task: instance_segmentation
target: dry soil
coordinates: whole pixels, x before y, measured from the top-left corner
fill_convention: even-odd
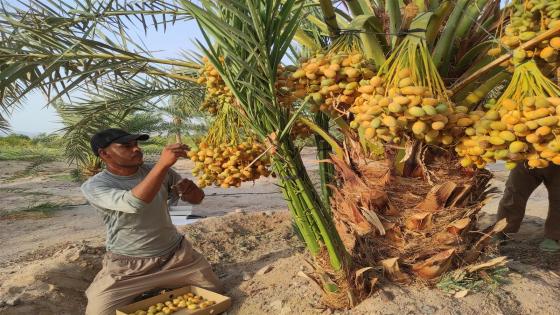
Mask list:
[[[86,301],[83,293],[99,269],[104,249],[104,229],[100,218],[81,196],[78,183],[71,180],[69,167],[61,162],[38,164],[19,161],[0,162],[0,238],[3,248],[0,254],[0,314],[82,314]],[[308,257],[300,242],[292,232],[289,213],[273,179],[262,179],[254,183],[247,183],[238,189],[207,188],[205,201],[194,208],[194,213],[210,217],[191,225],[178,227],[209,260],[224,283],[234,303],[229,314],[330,314],[334,312],[321,306],[319,293],[315,285],[301,274],[309,269],[304,262]],[[502,254],[510,256],[508,283],[491,290],[469,293],[466,297],[456,298],[439,290],[418,285],[413,286],[383,285],[367,299],[351,311],[334,311],[340,314],[556,314],[560,308],[560,254],[545,254],[537,250],[547,212],[547,191],[541,186],[531,198],[522,230],[501,249]],[[481,224],[492,224],[499,195],[488,203],[481,218]],[[494,185],[502,189],[508,173],[499,165],[494,165],[492,170],[495,174]],[[318,169],[312,151],[306,150],[304,154],[306,164],[312,174]],[[187,176],[192,163],[181,161],[175,167],[182,175]],[[263,268],[270,270],[264,274],[258,272]]]

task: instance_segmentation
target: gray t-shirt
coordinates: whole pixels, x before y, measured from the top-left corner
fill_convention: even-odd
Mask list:
[[[123,255],[139,257],[160,256],[168,254],[179,244],[183,236],[178,232],[172,223],[168,211],[168,202],[176,202],[178,198],[175,193],[170,196],[171,186],[181,179],[180,175],[170,169],[167,174],[159,191],[151,202],[147,203],[139,199],[132,194],[131,190],[143,180],[151,169],[153,165],[142,165],[134,175],[126,176],[115,175],[105,170],[86,181],[80,188],[90,204],[100,211],[106,226],[107,236],[106,246],[108,251]]]

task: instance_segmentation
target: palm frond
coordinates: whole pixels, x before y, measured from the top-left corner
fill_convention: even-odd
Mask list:
[[[131,133],[137,134],[144,133],[150,134],[151,133],[160,133],[164,131],[164,122],[163,118],[161,114],[150,110],[143,110],[141,111],[137,111],[132,114],[125,117],[120,124],[121,128]]]
[[[28,1],[20,1],[16,4],[4,1],[0,1],[5,13],[17,20],[24,16],[33,17],[44,20],[52,26],[70,26],[95,22],[98,29],[104,32],[112,32],[119,35],[132,23],[136,25],[140,24],[146,33],[152,26],[156,31],[160,28],[166,29],[169,25],[173,25],[178,21],[192,20],[188,12],[184,10],[172,1],[154,0],[119,1],[74,1],[64,0],[52,1],[30,0]]]
[[[131,114],[139,111],[144,112],[161,113],[161,105],[168,96],[186,94],[191,90],[200,91],[200,86],[193,84],[184,84],[178,85],[173,80],[148,78],[143,80],[139,78],[121,82],[100,82],[98,90],[83,90],[84,96],[80,97],[78,102],[70,104],[63,104],[59,103],[54,106],[66,126],[61,130],[64,134],[65,146],[65,154],[69,162],[85,163],[91,151],[89,141],[91,135],[102,129],[112,127],[126,128],[127,124],[126,118]]]
[[[301,21],[304,1],[292,0],[248,0],[218,1],[202,0],[200,6],[190,1],[183,0],[182,4],[189,10],[200,26],[206,45],[199,42],[199,46],[203,51],[234,95],[246,124],[258,137],[260,141],[265,142],[273,138],[278,151],[273,155],[274,170],[278,173],[284,194],[290,203],[290,208],[296,217],[296,222],[312,254],[317,255],[320,250],[318,240],[324,244],[329,256],[330,267],[337,272],[344,268],[342,258],[344,254],[340,239],[327,214],[328,210],[324,207],[304,168],[301,158],[289,136],[289,131],[301,109],[292,114],[291,109],[280,106],[276,97],[276,81],[278,67],[291,44],[295,33]],[[313,217],[312,221],[303,219]]]
[[[500,0],[485,0],[467,1],[459,0],[451,11],[447,19],[433,19],[439,24],[445,22],[442,32],[433,50],[433,58],[442,76],[448,76],[456,79],[469,68],[464,66],[471,64],[474,60],[471,48],[498,40],[495,36],[497,28],[495,21],[500,20]],[[479,56],[483,56],[486,52],[479,49]],[[444,4],[442,8],[450,8],[449,4]]]
[[[200,89],[186,89],[180,93],[172,96],[170,101],[170,105],[162,110],[167,112],[173,116],[178,117],[182,119],[186,119],[194,116],[203,117],[205,113],[201,112],[200,107],[202,102],[204,98],[204,89]]]
[[[5,117],[0,114],[0,133],[7,133],[11,130],[9,122],[7,121]]]
[[[33,90],[41,89],[51,102],[63,95],[67,95],[79,86],[92,85],[104,77],[109,75],[126,80],[142,73],[158,76],[164,76],[183,81],[193,80],[192,76],[184,73],[197,68],[197,64],[176,60],[163,60],[151,57],[150,52],[135,43],[128,34],[129,30],[122,19],[135,17],[139,19],[152,15],[154,27],[159,24],[156,15],[167,21],[167,15],[174,17],[181,16],[186,19],[191,17],[181,8],[162,1],[144,1],[119,4],[114,1],[105,2],[79,1],[51,1],[47,3],[37,0],[33,0],[18,7],[6,5],[3,1],[0,11],[0,106],[5,109],[17,104],[20,99]],[[180,69],[171,72],[170,65]],[[146,28],[148,23],[143,20],[142,25]]]
[[[275,94],[275,81],[277,68],[291,43],[292,39],[301,20],[302,1],[285,1],[281,5],[279,1],[260,1],[252,0],[215,3],[211,1],[202,1],[202,7],[188,1],[182,2],[201,25],[201,29],[208,45],[206,46],[199,42],[201,48],[209,58],[233,93],[244,110],[248,122],[262,138],[266,137],[271,130],[279,133],[284,130],[290,120],[286,110],[277,105]],[[213,48],[209,34],[219,45],[219,49]],[[270,130],[263,130],[262,126],[270,126]],[[226,67],[220,61],[223,56]],[[239,25],[233,29],[231,25]]]
[[[323,19],[321,10],[317,7],[306,7],[303,12],[305,18],[300,21],[300,24],[294,36],[295,42],[311,53],[315,53],[324,50],[326,50],[332,41],[327,25],[320,20]],[[290,48],[290,52],[294,52],[297,51],[296,45],[292,43],[292,47]]]

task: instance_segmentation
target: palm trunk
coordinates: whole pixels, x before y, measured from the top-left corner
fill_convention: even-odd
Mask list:
[[[372,161],[351,150],[360,146],[351,144],[352,139],[347,139],[349,151],[346,155],[359,157],[349,162],[334,158],[338,187],[333,191],[332,210],[335,221],[348,252],[357,263],[368,264],[381,263],[385,275],[389,280],[397,282],[411,282],[414,277],[436,282],[443,273],[474,262],[483,252],[491,236],[501,231],[505,226],[503,221],[483,231],[477,230],[477,213],[481,210],[485,200],[492,191],[489,187],[491,175],[487,170],[478,170],[472,173],[465,173],[450,153],[420,146],[409,156],[422,164],[422,170],[426,171],[423,177],[414,177],[396,176],[391,173],[391,166],[384,161]],[[402,199],[403,191],[413,191],[420,198]],[[408,268],[400,269],[399,264]],[[384,223],[391,222],[390,226]]]
[[[175,117],[173,118],[173,122],[175,125],[175,142],[178,143],[182,143],[181,130],[181,120],[179,117]]]

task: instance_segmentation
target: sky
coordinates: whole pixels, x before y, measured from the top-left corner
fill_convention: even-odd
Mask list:
[[[179,21],[173,26],[169,25],[165,33],[161,27],[156,33],[155,29],[150,29],[145,36],[143,30],[137,31],[138,35],[155,57],[166,58],[181,58],[181,51],[188,50],[196,50],[192,39],[199,38],[203,38],[195,21]],[[34,135],[41,133],[50,133],[62,128],[57,115],[52,107],[45,107],[46,99],[41,92],[36,92],[27,96],[27,100],[20,109],[16,110],[8,119],[13,132]]]

